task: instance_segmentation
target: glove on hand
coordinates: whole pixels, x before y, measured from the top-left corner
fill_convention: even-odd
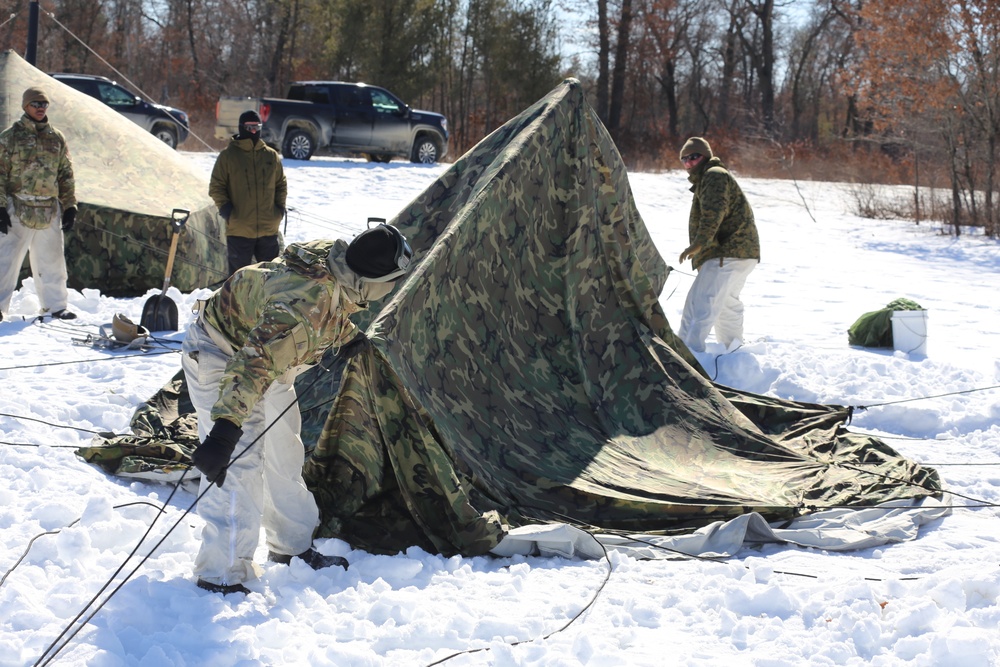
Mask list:
[[[226,419],[218,419],[214,424],[210,434],[192,455],[192,460],[195,466],[209,481],[213,481],[221,488],[226,476],[226,470],[237,443],[242,434],[242,429]]]
[[[228,202],[219,208],[219,214],[224,220],[228,221],[230,217],[233,210],[233,206],[231,202]]]
[[[370,346],[370,341],[363,331],[359,331],[355,338],[341,346],[338,356],[345,360],[349,360]]]
[[[72,229],[74,225],[77,212],[77,208],[74,205],[63,212],[61,229],[64,231],[68,231]]]
[[[11,227],[11,221],[9,213],[5,207],[0,207],[0,234],[6,235]]]

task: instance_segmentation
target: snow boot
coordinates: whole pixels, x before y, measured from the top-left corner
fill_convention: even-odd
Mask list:
[[[230,585],[216,584],[199,578],[196,585],[200,588],[208,591],[225,595],[232,593],[241,593],[247,596],[251,591],[240,583]]]
[[[293,557],[299,557],[314,570],[318,570],[333,566],[339,566],[347,571],[349,564],[345,558],[338,556],[330,556],[321,554],[312,547],[306,551]],[[283,564],[290,564],[292,556],[269,551],[268,556],[268,561]]]
[[[73,320],[77,318],[76,314],[66,309],[61,309],[50,314],[53,319],[66,320]]]

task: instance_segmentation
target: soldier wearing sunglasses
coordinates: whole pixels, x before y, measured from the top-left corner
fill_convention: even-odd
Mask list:
[[[77,316],[68,310],[67,271],[64,250],[64,233],[72,228],[77,212],[74,177],[69,151],[63,134],[49,123],[47,112],[50,102],[44,90],[38,87],[30,87],[22,93],[23,116],[0,135],[0,321],[8,311],[24,257],[30,252],[30,265],[35,281],[42,314],[65,320],[73,319]]]
[[[749,275],[760,261],[760,245],[753,212],[743,192],[732,175],[704,138],[692,136],[680,150],[680,159],[689,176],[693,198],[689,219],[689,246],[679,255],[680,264],[689,258],[697,275],[687,295],[678,335],[694,352],[704,352],[706,338],[714,326],[717,341],[729,349],[743,338],[744,307],[739,297]]]

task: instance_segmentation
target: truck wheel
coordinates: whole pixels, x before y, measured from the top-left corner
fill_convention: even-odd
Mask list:
[[[301,130],[292,130],[287,135],[284,143],[282,152],[283,156],[290,159],[307,160],[311,157],[315,148],[314,142],[311,136],[308,132]]]
[[[432,164],[437,162],[439,150],[435,141],[428,137],[419,137],[414,145],[411,160],[414,163]]]
[[[152,134],[158,139],[162,141],[170,147],[176,149],[178,141],[176,131],[172,128],[166,125],[158,125],[152,130]]]

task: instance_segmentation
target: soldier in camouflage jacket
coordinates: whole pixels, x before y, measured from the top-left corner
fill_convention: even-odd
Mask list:
[[[691,350],[703,353],[708,332],[714,327],[717,340],[728,349],[736,342],[742,342],[744,306],[739,297],[748,276],[760,259],[760,245],[752,209],[740,187],[720,159],[714,156],[709,143],[701,137],[692,137],[684,145],[680,153],[682,164],[688,170],[694,196],[689,218],[689,247],[682,252],[679,259],[682,264],[689,257],[698,273],[688,293],[678,334]]]
[[[249,592],[242,583],[261,575],[253,559],[263,525],[271,561],[286,563],[296,554],[315,569],[335,564],[348,567],[345,559],[320,554],[310,547],[319,516],[316,502],[302,480],[304,454],[294,382],[295,375],[318,362],[329,348],[338,347],[341,358],[352,357],[367,346],[367,339],[349,317],[389,293],[407,268],[412,252],[403,236],[392,226],[381,224],[360,234],[349,244],[341,240],[291,244],[279,259],[241,268],[199,308],[199,315],[184,339],[182,362],[191,399],[197,413],[201,443],[191,458],[201,472],[203,497],[199,501],[199,512],[206,524],[194,568],[200,587],[216,592]]]
[[[69,151],[62,133],[49,124],[47,113],[49,99],[42,88],[32,87],[24,91],[22,99],[23,116],[9,128],[0,133],[0,320],[8,310],[24,258],[30,252],[32,273],[35,279],[42,312],[63,319],[72,319],[77,316],[66,309],[68,296],[63,232],[72,228],[76,214],[75,184]]]

